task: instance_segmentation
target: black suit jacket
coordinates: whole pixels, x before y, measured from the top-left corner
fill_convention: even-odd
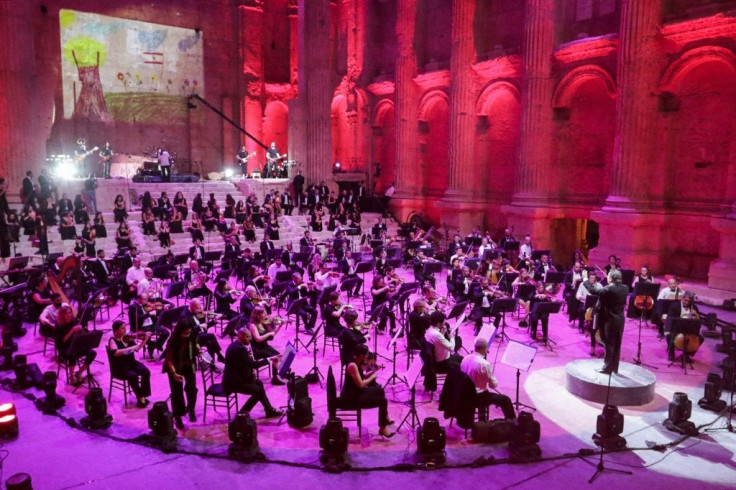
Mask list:
[[[222,384],[226,393],[232,393],[251,386],[255,380],[254,369],[266,365],[270,362],[267,358],[256,361],[246,347],[238,339],[227,348],[225,358],[225,367],[222,379]]]
[[[96,259],[97,260],[86,261],[86,266],[94,276],[97,282],[101,284],[108,283],[109,279],[109,268],[107,273],[100,260]]]
[[[270,250],[274,249],[273,241],[269,240],[264,240],[266,241],[261,241],[260,245],[260,249],[262,257],[266,260],[268,255],[268,250]]]
[[[599,322],[604,325],[609,324],[609,325],[623,329],[625,320],[624,309],[626,302],[629,288],[622,284],[618,284],[614,283],[603,288],[599,296],[601,307],[599,315]]]
[[[205,255],[205,251],[204,247],[202,245],[198,246],[194,246],[190,247],[189,251],[189,255],[190,259],[194,260],[196,255],[196,250],[199,249],[200,256],[199,260],[203,260]]]

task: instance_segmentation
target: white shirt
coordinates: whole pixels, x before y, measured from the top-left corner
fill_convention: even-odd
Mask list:
[[[593,293],[592,293],[586,288],[584,283],[581,283],[579,287],[578,288],[576,295],[576,299],[579,301],[584,302],[587,297],[591,294],[595,294]],[[597,288],[598,284],[597,282],[595,286],[594,284],[594,292]]]
[[[47,323],[51,325],[56,326],[58,313],[60,308],[53,304],[49,304],[51,305],[46,306],[39,317],[39,321],[42,323]]]
[[[447,360],[454,350],[455,346],[454,338],[448,341],[442,333],[435,327],[430,327],[425,334],[425,340],[434,346],[435,361],[440,362]]]
[[[487,391],[491,388],[496,388],[498,385],[498,380],[494,377],[491,365],[486,359],[477,352],[473,352],[465,357],[462,361],[460,367],[461,371],[470,377],[476,387],[477,393]]]
[[[272,283],[276,281],[276,276],[278,272],[285,271],[287,270],[286,266],[283,263],[279,265],[274,262],[268,268],[267,274],[271,279]]]
[[[159,165],[163,167],[166,166],[170,166],[170,154],[165,150],[159,154],[158,157]]]
[[[324,289],[340,283],[337,278],[331,276],[331,270],[324,273],[319,271],[315,273],[315,281],[320,289]]]
[[[671,290],[669,286],[659,291],[658,300],[677,299],[681,297],[682,293],[676,289],[675,291]]]
[[[130,287],[135,281],[139,281],[139,282],[145,278],[145,270],[141,267],[137,267],[133,266],[127,271],[126,276],[126,282]]]
[[[526,243],[523,243],[520,245],[519,256],[522,259],[531,258],[532,253],[532,249],[533,250],[531,245]]]

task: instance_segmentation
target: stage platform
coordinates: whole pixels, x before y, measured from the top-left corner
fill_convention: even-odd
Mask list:
[[[566,365],[566,389],[571,393],[584,399],[598,403],[607,403],[618,406],[642,406],[654,401],[656,377],[652,372],[637,365],[625,362],[620,363],[619,372],[610,376],[610,396],[608,392],[609,376],[595,371],[602,366],[599,360],[584,359],[572,361]]]

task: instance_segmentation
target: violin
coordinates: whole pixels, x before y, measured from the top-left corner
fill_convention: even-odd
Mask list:
[[[124,335],[122,339],[125,344],[131,344],[135,343],[139,341],[143,342],[143,346],[150,339],[152,334],[149,332],[137,331],[139,332],[129,332]]]

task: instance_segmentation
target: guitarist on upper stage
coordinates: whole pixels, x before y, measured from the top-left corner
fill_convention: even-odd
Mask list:
[[[275,142],[271,142],[270,147],[266,151],[267,163],[264,177],[269,178],[273,178],[278,177],[278,165],[279,161],[286,158],[286,154],[280,155],[277,149]]]
[[[237,159],[237,164],[240,166],[242,175],[245,177],[247,174],[247,162],[257,153],[253,152],[249,154],[246,149],[245,145],[242,145],[239,150],[236,157]]]
[[[80,170],[82,170],[81,174],[87,174],[85,161],[86,157],[90,155],[99,149],[98,147],[94,147],[88,151],[86,146],[86,142],[84,138],[78,138],[74,156]]]
[[[99,151],[99,161],[103,168],[103,179],[110,179],[111,177],[110,172],[111,168],[111,164],[114,153],[109,142],[106,142],[104,147]]]

